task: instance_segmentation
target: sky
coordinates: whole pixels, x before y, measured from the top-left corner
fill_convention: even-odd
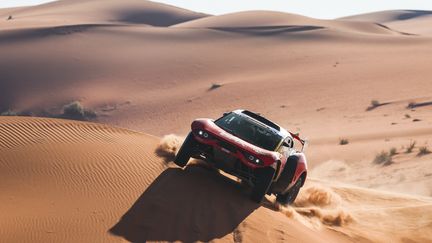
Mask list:
[[[221,14],[249,10],[271,10],[280,11],[298,14],[316,18],[329,19],[369,12],[393,9],[404,9],[427,10],[432,10],[432,0],[153,0],[200,12],[218,15]],[[41,4],[42,3],[51,2],[51,0],[0,0],[0,8]],[[104,0],[100,0],[102,4]]]

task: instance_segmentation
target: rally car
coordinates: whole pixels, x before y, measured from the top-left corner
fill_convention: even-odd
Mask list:
[[[175,157],[174,163],[181,167],[186,166],[191,157],[202,160],[229,174],[233,175],[252,186],[251,199],[259,204],[266,195],[275,194],[278,202],[284,204],[289,204],[293,203],[305,181],[307,176],[307,164],[306,157],[303,151],[306,141],[302,139],[298,135],[288,131],[258,114],[247,110],[237,110],[226,113],[218,119],[195,119],[191,125],[192,130],[186,138]],[[297,150],[293,140],[298,141],[301,145],[301,151]]]

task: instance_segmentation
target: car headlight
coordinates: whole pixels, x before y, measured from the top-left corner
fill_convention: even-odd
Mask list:
[[[209,133],[203,130],[198,130],[197,134],[201,137],[206,139],[210,137]]]
[[[244,152],[245,158],[250,162],[258,165],[262,165],[263,163],[263,161],[255,156],[246,152]]]

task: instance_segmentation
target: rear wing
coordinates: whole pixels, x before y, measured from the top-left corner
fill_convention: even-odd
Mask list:
[[[300,138],[299,133],[295,133],[289,132],[291,136],[302,144],[302,148],[301,152],[304,152],[306,150],[307,146],[308,143],[306,139],[304,139]]]

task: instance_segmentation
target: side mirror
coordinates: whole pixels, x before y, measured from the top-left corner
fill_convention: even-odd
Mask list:
[[[223,116],[225,116],[231,113],[229,112],[225,112],[224,111]]]

